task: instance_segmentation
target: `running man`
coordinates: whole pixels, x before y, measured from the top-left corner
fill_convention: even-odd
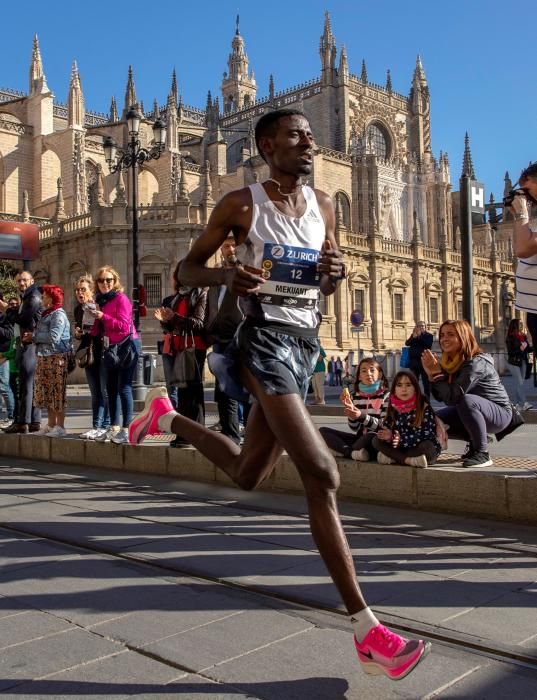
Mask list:
[[[130,424],[130,442],[138,445],[148,434],[175,433],[193,445],[243,489],[253,489],[269,476],[284,449],[297,467],[306,492],[312,536],[349,613],[360,663],[366,673],[384,674],[396,681],[408,674],[427,653],[431,645],[421,640],[407,640],[381,625],[365,602],[357,580],[352,556],[339,518],[336,497],[340,479],[336,463],[303,403],[319,351],[319,291],[325,295],[333,294],[344,275],[342,256],[335,243],[335,214],[329,195],[304,185],[301,180],[312,173],[314,139],[307,119],[301,111],[284,109],[264,114],[256,125],[255,135],[258,151],[270,167],[269,180],[226,194],[214,209],[205,231],[194,243],[181,268],[181,281],[192,286],[226,285],[241,301],[246,317],[234,339],[236,377],[255,399],[250,413],[242,449],[226,437],[209,430],[175,412],[163,386],[149,391],[143,412]],[[206,268],[206,264],[233,231],[239,264],[233,268]]]

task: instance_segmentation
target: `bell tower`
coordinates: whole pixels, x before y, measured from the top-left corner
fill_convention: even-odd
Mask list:
[[[239,17],[237,14],[236,23],[236,31],[232,43],[232,51],[228,58],[228,72],[224,72],[221,89],[223,101],[224,112],[227,113],[249,107],[255,103],[257,87],[253,70],[249,70],[249,65],[248,58],[246,54],[244,40],[240,33],[239,26]]]

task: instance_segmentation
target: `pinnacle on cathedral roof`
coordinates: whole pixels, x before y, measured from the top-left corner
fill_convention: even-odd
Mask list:
[[[368,82],[368,78],[366,64],[365,59],[362,60],[361,76],[361,80],[364,84]]]
[[[391,75],[391,73],[390,69],[387,69],[386,89],[388,92],[392,92],[393,90]]]
[[[35,94],[48,92],[48,87],[46,82],[46,78],[44,74],[43,66],[37,33],[35,34],[33,40],[32,55],[29,76],[29,89],[30,95]]]
[[[463,160],[462,172],[462,176],[469,175],[472,179],[476,180],[476,177],[472,160],[469,137],[468,132],[466,132],[465,137],[465,144]]]
[[[425,73],[421,59],[420,54],[417,54],[415,70],[414,71],[413,81],[418,82],[425,83],[427,82],[426,78]]]
[[[134,106],[138,106],[138,101],[136,96],[136,92],[134,83],[132,66],[129,64],[128,73],[128,77],[125,94],[124,106],[123,113],[123,118],[129,109]]]
[[[109,121],[113,123],[118,121],[118,115],[116,101],[115,96],[112,96],[111,100],[110,111],[110,117]]]

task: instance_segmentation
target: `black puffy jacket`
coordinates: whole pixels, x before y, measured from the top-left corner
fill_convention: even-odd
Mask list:
[[[480,353],[462,364],[458,371],[450,375],[443,373],[440,379],[436,379],[431,385],[433,397],[449,406],[457,405],[464,394],[474,394],[504,407],[510,406],[510,400],[506,391],[494,366],[493,358],[485,353]]]

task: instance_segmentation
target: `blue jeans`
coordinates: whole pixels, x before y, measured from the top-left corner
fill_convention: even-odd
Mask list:
[[[14,416],[15,400],[10,384],[10,379],[9,362],[5,360],[0,366],[0,395],[4,400],[8,418],[13,420]]]
[[[110,371],[105,369],[106,383],[106,387],[108,398],[111,425],[120,425],[119,418],[119,405],[121,406],[122,420],[122,427],[127,428],[132,420],[133,414],[133,402],[132,385],[139,357],[141,353],[141,343],[139,339],[134,339],[133,342],[137,351],[135,359],[128,367],[124,367]]]
[[[93,428],[108,428],[110,425],[110,421],[107,392],[106,387],[106,379],[102,364],[99,361],[88,367],[84,368],[91,396],[92,412],[92,422]]]
[[[523,359],[520,367],[509,364],[509,368],[510,372],[515,382],[515,403],[522,406],[526,403],[526,392],[524,387],[527,363]]]

